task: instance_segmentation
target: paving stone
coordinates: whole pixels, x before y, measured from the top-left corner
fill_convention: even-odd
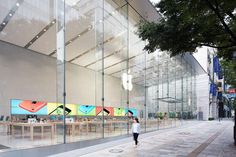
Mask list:
[[[125,142],[121,140],[120,144],[114,146],[111,141],[110,148],[104,148],[95,152],[91,151],[91,153],[81,155],[81,157],[101,157],[99,156],[108,157],[173,157],[187,157],[191,153],[198,150],[198,157],[236,157],[236,148],[233,143],[233,125],[234,125],[232,121],[220,121],[222,122],[214,121],[209,122],[207,121],[194,121],[187,126],[183,126],[178,128],[174,128],[166,130],[160,130],[153,133],[149,136],[145,136],[141,134],[139,139],[141,144],[135,149],[133,142],[131,138]],[[122,149],[125,151],[121,153],[109,153],[109,149]],[[70,156],[70,152],[66,152],[53,156],[56,157]],[[216,133],[223,128],[222,133]],[[80,152],[79,148],[77,151]]]

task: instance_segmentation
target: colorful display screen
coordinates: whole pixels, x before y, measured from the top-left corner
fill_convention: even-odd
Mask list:
[[[126,117],[128,115],[130,118],[131,116],[136,117],[137,115],[137,110],[135,109],[125,109],[125,113]]]
[[[11,114],[21,114],[28,115],[26,114],[37,115],[50,115],[52,116],[63,115],[63,104],[59,103],[51,103],[40,101],[24,100],[12,99],[11,102]],[[137,110],[135,109],[130,109],[120,108],[106,107],[89,105],[88,105],[67,104],[66,103],[65,110],[65,114],[68,115],[92,116],[102,116],[104,113],[104,116],[137,116]]]
[[[57,103],[48,103],[48,115],[63,115],[63,104]],[[76,106],[75,104],[66,104],[65,107],[65,114],[68,115],[77,115],[77,111]]]
[[[114,116],[125,116],[125,109],[123,108],[114,108]]]
[[[96,106],[88,105],[80,105],[76,106],[78,107],[78,109],[77,111],[78,115],[87,116],[95,116],[96,114]]]
[[[114,114],[113,107],[104,107],[104,110],[102,106],[96,106],[96,115],[98,116],[102,116],[104,113],[104,116],[114,116]]]
[[[36,101],[26,100],[22,100],[12,99],[11,102],[11,114],[25,114],[42,115],[47,115],[47,102]]]

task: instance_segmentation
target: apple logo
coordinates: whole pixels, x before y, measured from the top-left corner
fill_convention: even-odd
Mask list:
[[[123,73],[122,76],[122,83],[125,90],[127,90],[131,91],[133,87],[132,82],[132,75],[129,74],[130,73],[130,69],[128,72],[128,74],[127,73]]]

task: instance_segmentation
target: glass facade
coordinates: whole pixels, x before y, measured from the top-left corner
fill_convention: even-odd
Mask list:
[[[0,28],[0,72],[2,76],[0,86],[0,113],[3,117],[0,122],[2,131],[0,132],[1,140],[0,144],[12,148],[25,148],[82,141],[131,134],[132,117],[139,117],[142,132],[154,131],[159,129],[175,127],[181,125],[179,121],[196,118],[196,71],[183,57],[179,56],[170,58],[167,52],[158,51],[149,54],[142,49],[147,44],[136,35],[138,25],[144,18],[135,8],[125,0],[33,0],[11,0],[4,2],[0,2],[0,21],[2,21]]]

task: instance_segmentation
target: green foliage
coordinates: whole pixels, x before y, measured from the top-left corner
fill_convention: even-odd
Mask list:
[[[186,112],[182,112],[182,118],[184,119],[188,119],[188,113]]]
[[[209,117],[208,120],[211,121],[215,119],[213,117]]]
[[[236,88],[236,61],[232,61],[222,60],[220,62],[223,68],[224,79],[226,84],[230,85],[235,88]]]
[[[233,109],[235,110],[236,108],[236,97],[232,102]]]
[[[163,113],[161,112],[157,112],[157,118],[163,119]]]
[[[176,118],[176,113],[174,112],[169,112],[169,118]]]
[[[181,118],[181,113],[180,112],[176,112],[176,118]]]
[[[192,112],[182,112],[182,118],[185,119],[193,119],[194,117]]]
[[[147,40],[148,42],[144,49],[151,53],[158,49],[169,52],[172,57],[179,54],[183,54],[187,52],[194,53],[197,47],[206,46],[217,48],[218,52],[218,56],[222,57],[226,59],[230,60],[234,51],[236,51],[236,16],[234,12],[233,12],[236,7],[236,0],[190,0],[186,1],[180,0],[161,0],[156,6],[163,17],[159,23],[149,22],[143,21],[139,26],[138,34],[143,40]]]

